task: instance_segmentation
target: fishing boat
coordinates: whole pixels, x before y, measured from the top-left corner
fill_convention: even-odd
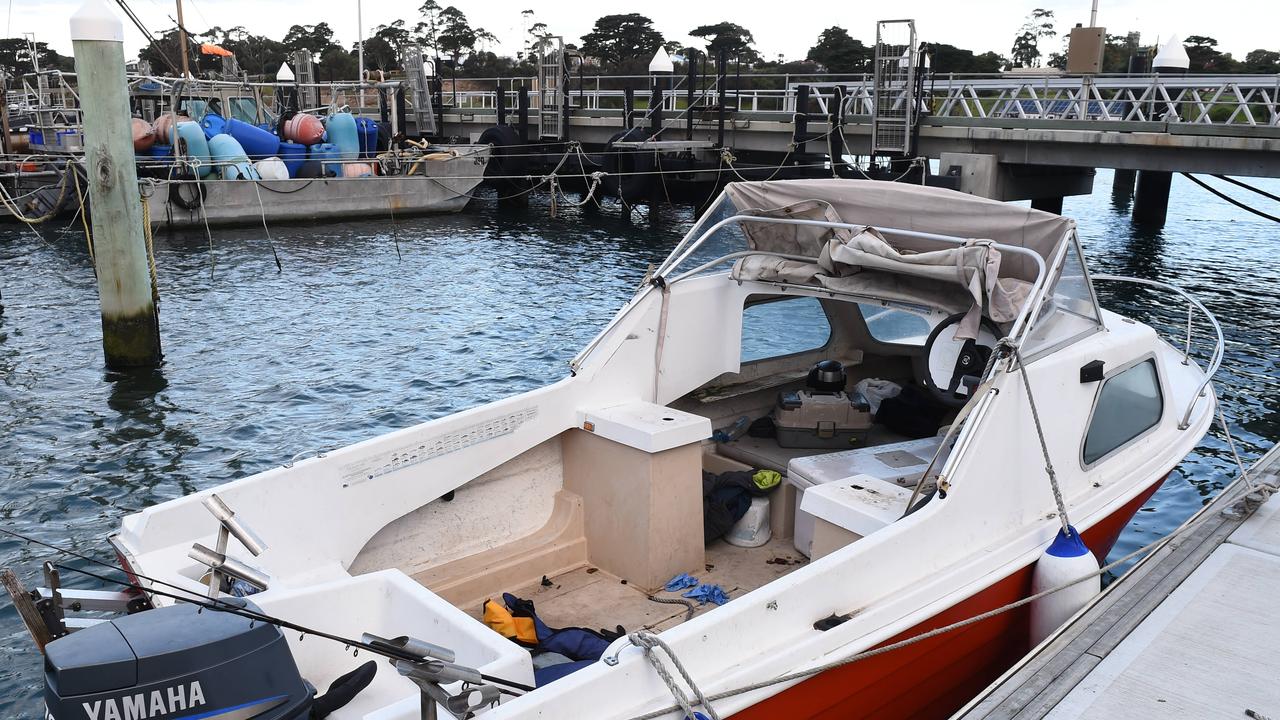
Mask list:
[[[1078,606],[1054,607],[1054,593],[1024,606],[1042,574],[1082,541],[1094,572],[1127,522],[1206,433],[1218,406],[1211,380],[1222,358],[1222,336],[1213,317],[1186,292],[1154,281],[1089,275],[1072,219],[946,190],[874,181],[804,180],[732,183],[555,383],[343,448],[296,458],[279,467],[130,514],[111,538],[136,613],[83,627],[46,646],[47,706],[53,718],[172,696],[205,718],[238,706],[271,718],[302,717],[314,706],[336,718],[847,718],[946,717],[1042,638],[1045,617],[1064,620]],[[1150,326],[1101,308],[1093,286],[1098,281],[1153,285],[1201,318],[1172,344]],[[728,539],[707,540],[711,506],[734,471],[746,473],[751,510],[736,514]],[[668,590],[693,582],[704,606]]]
[[[229,78],[169,78],[138,71],[128,75],[137,167],[152,222],[170,228],[351,218],[389,218],[461,211],[483,180],[492,149],[488,145],[450,142],[441,137],[408,137],[406,81],[358,84],[298,82],[286,64],[276,82],[251,83],[230,71]],[[83,137],[74,74],[48,70],[22,77],[21,107],[30,107],[29,120],[10,141],[24,171],[0,177],[0,197],[8,213],[31,221],[75,212],[87,202],[83,163]],[[415,116],[433,117],[427,98],[416,98]],[[363,108],[366,92],[379,101],[376,108]],[[309,56],[299,56],[310,75]]]

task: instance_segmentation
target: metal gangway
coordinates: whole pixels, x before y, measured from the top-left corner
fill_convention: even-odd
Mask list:
[[[912,155],[912,138],[916,116],[915,81],[916,34],[913,20],[878,21],[873,63],[873,80],[871,92],[871,149],[873,155],[893,155],[905,157]]]

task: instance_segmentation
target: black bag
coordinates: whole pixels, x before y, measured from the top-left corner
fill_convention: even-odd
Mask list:
[[[947,411],[924,391],[912,385],[905,385],[899,394],[881,401],[875,420],[893,432],[915,439],[935,436]]]

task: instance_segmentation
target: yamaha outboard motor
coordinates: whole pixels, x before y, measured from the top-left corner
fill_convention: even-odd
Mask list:
[[[47,719],[60,720],[110,720],[197,717],[202,718],[280,720],[311,717],[315,691],[299,673],[284,636],[276,626],[226,612],[203,610],[192,604],[179,604],[120,617],[92,626],[53,641],[45,649]]]

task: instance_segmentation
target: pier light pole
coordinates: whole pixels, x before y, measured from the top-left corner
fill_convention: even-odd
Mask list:
[[[70,28],[82,110],[86,166],[92,210],[92,228],[100,303],[104,354],[107,366],[112,369],[155,366],[160,363],[161,353],[158,317],[152,290],[148,254],[143,227],[141,199],[135,165],[123,46],[123,25],[101,0],[89,0],[71,17]]]

